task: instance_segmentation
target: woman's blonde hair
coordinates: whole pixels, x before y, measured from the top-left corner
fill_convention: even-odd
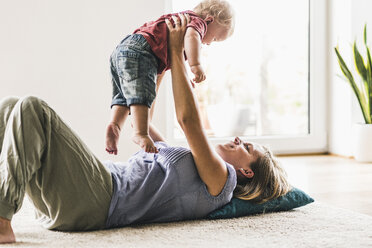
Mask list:
[[[232,35],[234,31],[235,23],[235,14],[233,9],[229,2],[224,0],[204,0],[198,4],[193,10],[197,15],[204,19],[205,19],[208,15],[214,17],[217,22],[218,23],[229,28],[229,35]]]
[[[285,171],[281,166],[278,160],[274,157],[272,153],[267,147],[262,147],[265,151],[262,156],[259,157],[256,162],[251,164],[251,168],[254,173],[253,177],[248,179],[243,183],[238,184],[234,191],[234,196],[240,199],[245,200],[251,200],[258,203],[263,203],[271,199],[276,198],[285,194],[289,192],[291,188],[289,184],[287,179],[287,175]]]

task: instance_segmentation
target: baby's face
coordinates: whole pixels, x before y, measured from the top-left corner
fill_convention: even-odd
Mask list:
[[[213,42],[226,40],[229,36],[229,27],[224,26],[220,24],[215,21],[211,22],[213,23],[208,24],[207,31],[207,32],[202,41],[203,44],[209,45]]]

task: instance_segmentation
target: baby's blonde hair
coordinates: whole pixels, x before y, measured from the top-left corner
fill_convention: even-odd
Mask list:
[[[235,14],[233,9],[229,2],[224,0],[204,0],[198,4],[193,10],[197,15],[204,19],[209,15],[210,16],[214,17],[216,22],[220,24],[229,28],[229,36],[233,34],[235,26]]]

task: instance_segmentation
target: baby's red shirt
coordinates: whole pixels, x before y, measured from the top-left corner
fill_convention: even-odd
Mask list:
[[[168,56],[168,35],[167,26],[164,19],[170,19],[173,24],[172,15],[177,15],[177,13],[162,15],[160,18],[154,21],[147,22],[139,28],[134,31],[133,33],[139,34],[143,35],[151,47],[153,53],[157,56],[158,60],[158,74],[160,74],[164,71],[170,69],[170,59]],[[207,31],[207,23],[194,12],[189,10],[181,12],[181,13],[190,15],[190,20],[187,27],[191,27],[195,29],[199,34],[202,41]]]

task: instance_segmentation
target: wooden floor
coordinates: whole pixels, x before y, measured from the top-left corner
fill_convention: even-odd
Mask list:
[[[279,158],[288,174],[291,184],[305,191],[317,201],[322,202],[372,216],[372,163],[359,163],[352,159],[329,155],[313,155],[311,156],[280,156]]]

